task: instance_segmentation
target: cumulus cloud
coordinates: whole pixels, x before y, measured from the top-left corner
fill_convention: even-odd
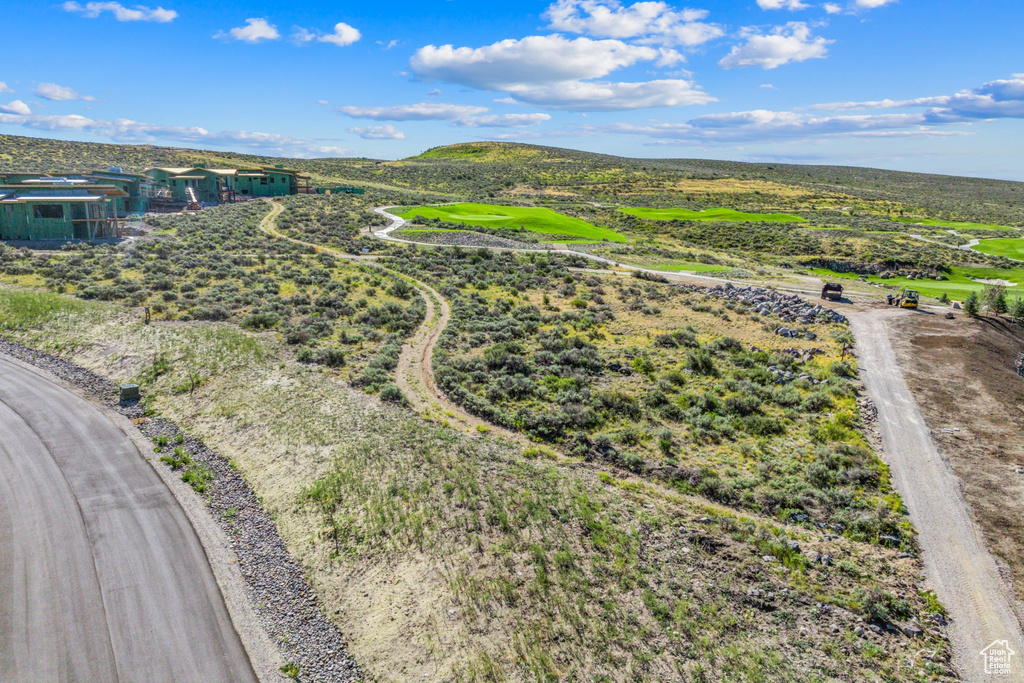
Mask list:
[[[361,34],[359,30],[343,22],[340,22],[335,25],[333,33],[320,37],[319,41],[333,44],[342,47],[355,43],[361,38]]]
[[[371,140],[402,140],[406,137],[404,133],[388,123],[383,125],[362,127],[353,127],[348,129],[349,132],[355,134],[364,139]]]
[[[33,93],[37,96],[50,101],[73,101],[77,100],[90,101],[95,101],[95,97],[81,94],[69,87],[63,86],[53,83],[40,83]]]
[[[0,93],[3,93],[14,92],[5,82],[0,81]]]
[[[0,111],[7,113],[26,116],[31,114],[31,109],[26,103],[21,100],[14,100],[6,105],[0,105]]]
[[[705,10],[693,9],[677,10],[665,2],[644,1],[625,6],[616,0],[559,0],[547,8],[543,15],[552,29],[602,38],[635,39],[645,43],[691,46],[700,45],[725,34],[722,28],[714,24],[704,22],[709,13]]]
[[[898,0],[855,0],[853,4],[858,8],[873,9],[896,2]]]
[[[761,9],[770,10],[776,10],[780,9],[795,10],[805,9],[811,6],[804,4],[801,0],[757,0],[757,4]]]
[[[418,50],[411,59],[411,66],[416,76],[425,81],[446,81],[488,90],[506,90],[511,86],[536,85],[602,77],[615,70],[641,62],[658,60],[664,53],[649,46],[633,45],[617,40],[568,39],[560,35],[549,35],[506,40],[479,48],[429,45]]]
[[[597,80],[616,70],[643,62],[652,62],[661,67],[682,61],[682,55],[671,49],[630,43],[612,39],[568,38],[557,34],[548,36],[532,36],[517,40],[510,39],[479,48],[430,45],[420,49],[411,60],[412,69],[419,79],[426,81],[444,81],[486,90],[508,92],[514,102],[556,109],[583,111],[609,111],[708,103],[714,99],[686,79],[663,79],[644,82],[613,82]]]
[[[777,27],[769,34],[759,34],[756,29],[746,28],[741,34],[745,41],[742,45],[733,46],[731,53],[718,62],[720,67],[727,69],[753,66],[768,70],[790,63],[823,58],[827,55],[827,45],[833,42],[821,37],[813,37],[809,26],[803,22],[790,22],[786,25]]]
[[[822,6],[828,14],[836,14],[841,13],[843,9],[841,5],[834,3],[827,3]]]
[[[89,2],[84,5],[71,1],[63,3],[62,7],[66,12],[78,13],[89,18],[96,18],[105,12],[111,13],[117,21],[125,22],[138,21],[164,23],[169,23],[179,16],[175,10],[168,10],[161,7],[152,8],[140,5],[128,8],[117,2]]]
[[[226,32],[221,31],[214,35],[215,39],[236,40],[252,44],[280,39],[281,35],[276,27],[268,22],[265,18],[247,18],[244,26],[232,28]]]

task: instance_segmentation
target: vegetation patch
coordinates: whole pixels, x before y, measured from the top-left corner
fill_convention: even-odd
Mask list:
[[[778,213],[747,213],[726,208],[715,208],[703,210],[693,210],[678,208],[661,209],[651,208],[624,208],[622,212],[647,220],[669,221],[674,220],[698,220],[752,222],[806,222],[807,219],[794,215]]]

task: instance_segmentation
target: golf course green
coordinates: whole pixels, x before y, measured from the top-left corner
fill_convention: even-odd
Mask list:
[[[1001,238],[999,239],[987,239],[972,247],[975,250],[983,253],[1007,258],[1017,260],[1024,261],[1024,238]]]
[[[406,209],[399,215],[407,221],[417,216],[470,226],[477,226],[489,228],[521,228],[541,234],[571,236],[581,241],[604,241],[625,242],[626,238],[612,230],[595,226],[583,220],[561,214],[546,208],[518,207],[470,203],[461,203],[441,206],[425,206]]]
[[[709,209],[702,211],[696,211],[678,208],[664,209],[638,208],[621,209],[624,213],[644,219],[665,221],[672,220],[706,220],[742,222],[807,222],[804,218],[788,214],[766,214],[746,213],[724,208]]]

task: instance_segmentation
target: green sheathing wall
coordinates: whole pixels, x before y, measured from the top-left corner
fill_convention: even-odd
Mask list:
[[[113,198],[113,205],[119,213],[125,214],[130,213],[144,213],[147,207],[145,201],[140,195],[140,181],[131,179],[115,179],[101,174],[96,180],[97,184],[110,185],[117,187],[128,194],[128,197],[123,197]]]
[[[48,219],[34,218],[33,203],[0,205],[0,239],[11,240],[68,239],[74,237],[74,229],[70,218],[75,217],[73,206],[76,203],[62,203],[64,214],[64,219]],[[84,216],[84,208],[81,215]]]

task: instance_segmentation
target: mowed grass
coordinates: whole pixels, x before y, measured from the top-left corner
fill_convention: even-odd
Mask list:
[[[719,208],[696,211],[679,208],[662,209],[642,208],[627,208],[622,210],[624,213],[647,220],[706,220],[742,222],[806,222],[806,219],[794,215],[778,213],[766,214],[746,213],[724,208]]]
[[[987,254],[1018,260],[1024,261],[1024,238],[1002,238],[1000,239],[993,239],[983,240],[972,248],[977,251]]]
[[[612,230],[595,226],[580,219],[564,215],[545,208],[521,207],[468,203],[457,204],[434,207],[427,206],[408,209],[398,215],[408,220],[418,216],[471,226],[479,226],[489,228],[506,228],[517,229],[521,227],[527,230],[542,234],[573,236],[583,240],[625,242],[627,238]]]
[[[954,300],[963,301],[972,291],[980,293],[989,285],[977,280],[1001,280],[1014,283],[1014,286],[1007,286],[1007,290],[1011,297],[1024,296],[1024,269],[970,268],[953,268],[946,281],[912,279],[897,277],[886,280],[876,276],[869,276],[866,281],[889,284],[900,288],[907,287],[915,290],[925,296],[938,298],[945,294]],[[830,278],[846,278],[855,279],[859,276],[848,273],[840,273],[826,269],[813,269],[808,272]],[[884,297],[884,292],[879,295]]]
[[[998,225],[936,219],[895,218],[894,220],[901,223],[933,227],[939,227],[965,231],[978,230],[1012,230],[1012,228]]]

